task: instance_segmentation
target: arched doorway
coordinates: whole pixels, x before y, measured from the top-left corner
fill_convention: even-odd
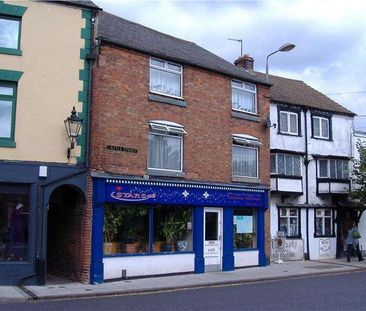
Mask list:
[[[82,272],[82,256],[81,233],[82,215],[85,204],[85,197],[82,191],[78,188],[71,185],[64,185],[55,189],[50,196],[48,214],[47,249],[47,271],[48,275],[75,280],[79,280]]]

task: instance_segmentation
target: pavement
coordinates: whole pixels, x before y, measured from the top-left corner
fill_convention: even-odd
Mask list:
[[[70,299],[75,298],[117,295],[123,295],[164,291],[223,285],[228,284],[235,284],[266,281],[320,275],[326,275],[340,273],[345,273],[366,270],[366,260],[359,263],[355,257],[349,264],[344,257],[340,259],[336,259],[304,261],[290,261],[280,264],[272,263],[265,267],[253,267],[238,269],[228,272],[213,272],[202,274],[187,274],[142,278],[138,278],[93,285],[67,281],[62,279],[52,279],[44,286],[25,286],[21,287],[13,286],[0,286],[0,302],[37,300],[58,299]]]

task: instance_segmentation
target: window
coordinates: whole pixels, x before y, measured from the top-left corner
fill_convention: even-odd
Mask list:
[[[280,111],[279,114],[279,133],[286,134],[295,135],[299,135],[299,114],[295,112],[284,111]]]
[[[183,143],[183,136],[186,132],[181,125],[172,122],[164,121],[152,121],[150,124],[150,132],[148,136],[149,145],[148,148],[148,168],[151,169],[161,170],[182,172]]]
[[[300,236],[300,232],[299,228],[300,224],[299,213],[299,209],[297,208],[280,208],[279,213],[280,211],[279,218],[279,231],[282,231],[285,235],[287,237],[296,237]]]
[[[315,236],[330,236],[334,235],[333,226],[333,210],[331,209],[316,209],[315,212]]]
[[[150,91],[152,92],[170,96],[182,98],[182,74],[183,70],[182,66],[174,63],[153,58],[150,58]]]
[[[11,146],[14,142],[15,113],[16,103],[16,97],[17,89],[15,83],[0,82],[0,146]]]
[[[318,174],[319,178],[344,179],[349,179],[349,161],[347,160],[333,159],[321,159],[318,161],[319,165]]]
[[[148,254],[166,252],[180,252],[193,250],[192,215],[192,208],[188,207],[172,206],[162,206],[148,207],[141,205],[129,205],[107,204],[104,209],[104,224],[103,228],[104,238],[104,255],[123,254]]]
[[[234,245],[234,249],[240,249],[257,248],[257,237],[256,233],[257,229],[256,214],[256,210],[251,209],[235,208],[234,211],[233,221],[234,225],[234,239],[233,237]]]
[[[316,116],[314,116],[312,117],[313,123],[313,137],[316,138],[326,139],[330,139],[330,119],[328,118]]]
[[[239,81],[232,80],[232,109],[243,112],[253,113],[257,114],[256,91],[256,85]]]
[[[290,176],[301,176],[301,157],[300,155],[278,154],[271,154],[270,171],[270,173],[274,174]]]
[[[29,217],[29,186],[19,185],[0,184],[0,242],[1,240],[0,249],[0,261],[26,261],[28,258],[28,239]]]
[[[19,49],[19,45],[20,25],[20,19],[11,17],[0,16],[0,47],[2,48],[15,49]]]
[[[232,166],[234,176],[258,178],[258,147],[260,143],[257,138],[247,135],[237,134],[233,135]]]

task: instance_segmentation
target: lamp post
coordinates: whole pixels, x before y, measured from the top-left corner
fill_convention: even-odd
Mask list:
[[[278,52],[287,52],[291,50],[295,47],[295,45],[291,43],[287,43],[283,45],[279,48],[279,49],[269,54],[266,59],[266,79],[267,83],[269,81],[268,64],[268,60],[270,56]]]
[[[83,119],[78,118],[76,114],[75,106],[74,106],[70,116],[66,119],[64,121],[65,126],[68,137],[68,139],[70,142],[70,146],[67,150],[67,158],[70,159],[71,151],[73,148],[74,150],[75,143],[79,134],[83,120]]]

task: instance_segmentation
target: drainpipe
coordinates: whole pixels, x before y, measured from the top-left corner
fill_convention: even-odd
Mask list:
[[[308,208],[309,202],[309,184],[308,167],[309,163],[308,144],[308,138],[307,117],[307,111],[305,108],[304,113],[304,128],[305,134],[304,132],[305,138],[305,162],[304,160],[305,168],[305,179],[306,195],[305,199],[306,209],[306,244],[307,252],[305,257],[306,261],[310,259],[309,236],[309,206]]]

